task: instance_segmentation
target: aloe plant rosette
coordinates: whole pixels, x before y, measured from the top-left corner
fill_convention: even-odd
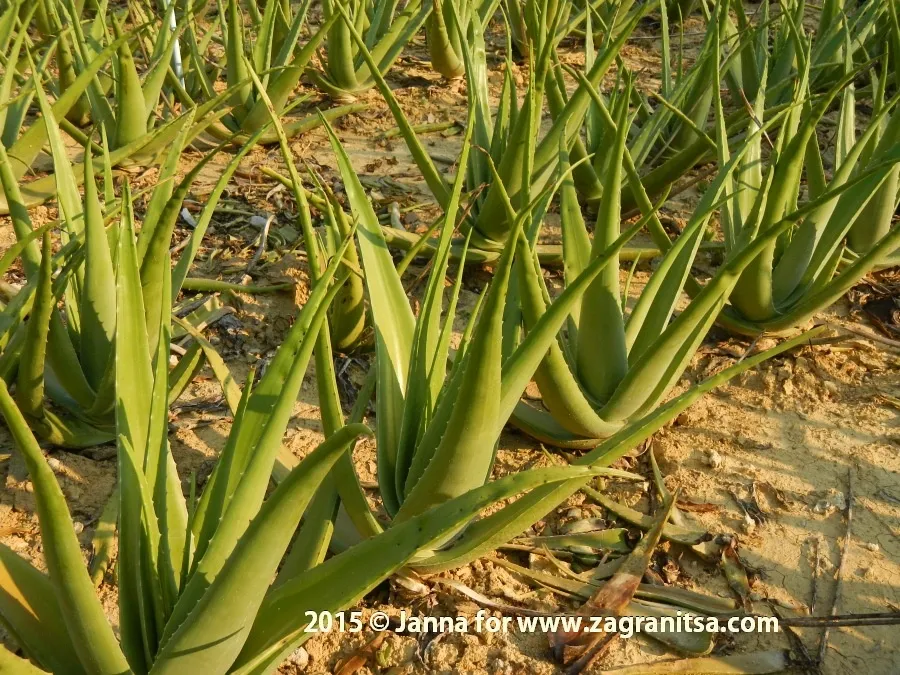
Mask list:
[[[27,283],[0,313],[0,340],[4,346],[0,361],[0,375],[8,382],[15,382],[18,403],[37,434],[53,444],[79,448],[113,440],[115,391],[113,349],[117,327],[113,289],[120,262],[115,253],[124,211],[133,209],[130,191],[116,199],[108,151],[102,159],[103,193],[98,190],[93,158],[86,159],[83,198],[46,95],[38,91],[54,160],[60,218],[60,252],[54,257],[40,252],[27,209],[7,157],[0,155],[0,182],[12,211],[12,223],[22,254]],[[150,319],[164,306],[168,312],[185,282],[190,267],[225,186],[253,142],[239,151],[222,173],[174,270],[170,268],[169,257],[172,235],[184,201],[198,175],[217,153],[211,151],[178,182],[174,179],[190,129],[186,124],[177,136],[160,171],[158,183],[149,195],[138,242],[139,272],[148,318],[148,329],[155,346],[158,332]],[[198,349],[192,348],[173,379],[177,383],[169,395],[176,399],[200,365]],[[161,289],[166,278],[173,289],[167,298]]]
[[[463,495],[319,565],[278,569],[317,488],[358,436],[369,433],[364,425],[352,424],[337,430],[266,495],[274,462],[328,306],[340,286],[342,256],[333,259],[257,386],[247,384],[224,449],[200,498],[186,498],[167,438],[169,312],[164,303],[152,325],[158,337],[154,348],[146,317],[132,216],[126,205],[115,251],[119,264],[113,288],[117,326],[115,341],[115,418],[119,476],[118,637],[112,629],[86,569],[67,505],[50,467],[4,383],[0,382],[0,408],[33,482],[47,572],[43,573],[6,546],[0,546],[0,616],[29,659],[52,673],[220,673],[268,673],[308,637],[309,612],[337,611],[353,603],[420,550],[446,535],[484,507],[538,486],[593,475],[592,469],[565,467],[517,475]],[[2,648],[1,662],[23,672],[33,672],[32,664]],[[162,293],[171,292],[166,275]]]
[[[804,211],[804,217],[776,241],[770,242],[741,276],[721,322],[741,333],[782,332],[794,329],[837,298],[900,246],[900,228],[892,223],[898,196],[897,177],[900,170],[900,112],[899,97],[885,98],[886,63],[881,76],[872,76],[876,84],[873,116],[857,137],[855,78],[859,69],[852,64],[847,48],[843,78],[824,95],[808,99],[811,56],[798,31],[794,34],[802,72],[793,92],[793,103],[773,147],[768,168],[761,166],[761,140],[756,136],[735,174],[727,207],[723,211],[723,228],[727,250],[732,251],[759,237],[758,233],[792,213]],[[829,180],[816,131],[834,99],[841,95],[832,174]],[[756,98],[753,125],[758,125],[763,116],[764,81]],[[859,251],[849,252],[845,243],[848,237],[859,245]],[[727,160],[730,149],[724,144],[720,149],[722,160]],[[805,172],[806,195],[801,184]]]
[[[309,68],[308,75],[321,90],[338,101],[352,101],[359,94],[373,88],[378,77],[383,76],[400,56],[403,50],[424,24],[432,9],[432,3],[425,0],[409,0],[402,8],[397,0],[322,0],[323,14],[327,23],[324,56],[320,68]],[[364,36],[362,46],[354,41],[353,32]],[[371,60],[363,57],[364,51],[370,52]]]
[[[204,132],[216,142],[228,140],[237,145],[243,145],[249,137],[266,128],[256,142],[275,145],[279,139],[270,125],[267,104],[252,79],[257,78],[267,94],[269,102],[280,117],[285,119],[284,128],[289,137],[299,135],[319,125],[319,114],[296,118],[287,117],[291,111],[309,100],[310,96],[298,96],[295,91],[308,65],[330,30],[337,22],[337,16],[329,19],[312,31],[305,43],[300,43],[312,0],[306,0],[294,9],[279,0],[268,0],[248,33],[246,17],[237,0],[229,0],[220,7],[225,55],[218,68],[209,69],[207,54],[213,35],[210,29],[200,41],[188,41],[186,88],[174,83],[175,93],[185,105],[222,106],[222,99],[229,106],[221,122],[209,125]],[[364,104],[352,104],[324,110],[325,119],[333,120],[364,108]],[[197,23],[190,11],[183,21],[193,36],[198,33]],[[215,87],[216,80],[222,74],[229,88],[220,94]]]

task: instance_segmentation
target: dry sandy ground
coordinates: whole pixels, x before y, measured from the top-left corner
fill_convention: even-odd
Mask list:
[[[852,528],[844,566],[840,614],[900,610],[900,429],[898,352],[885,344],[860,339],[801,349],[775,359],[708,395],[619,465],[650,476],[648,447],[652,447],[670,488],[681,487],[683,499],[706,507],[690,515],[712,532],[736,535],[743,564],[755,571],[751,598],[756,610],[766,612],[770,602],[785,612],[826,614],[832,606],[847,517],[839,508],[852,496]],[[360,672],[557,673],[544,635],[505,635],[446,634],[415,637],[391,634]],[[298,281],[297,293],[228,300],[237,310],[229,322],[210,331],[240,381],[251,364],[272,354],[306,293],[305,261],[289,244],[265,256],[255,275],[262,283],[290,277]],[[275,214],[277,227],[290,226],[293,207],[285,192],[259,174],[259,165],[280,163],[276,149],[258,149],[246,160],[225,203],[238,211],[218,218],[198,262],[197,275],[228,276],[243,269],[254,247],[255,229],[248,225],[248,214]],[[425,190],[401,140],[372,140],[394,124],[374,94],[368,111],[336,124],[358,171],[369,176],[375,199],[417,201]],[[205,372],[173,409],[171,444],[182,475],[207,474],[231,424],[215,381]],[[0,480],[0,534],[4,543],[41,565],[41,547],[29,481],[4,429],[0,427]],[[53,450],[49,453],[87,548],[96,520],[114,484],[114,462],[101,451],[93,457]],[[900,643],[896,626],[833,629],[822,670],[825,674],[900,672]],[[443,84],[427,67],[420,45],[395,70],[393,85],[415,123],[463,120],[464,89]],[[571,602],[534,589],[488,559],[451,573],[452,577],[501,602],[557,611],[574,609]],[[422,596],[394,584],[383,584],[360,605],[366,612],[378,608],[396,614],[402,609],[433,615],[475,614],[476,604],[438,589]],[[721,569],[675,547],[663,547],[653,565],[672,585],[732,598]],[[373,637],[333,634],[315,637],[282,668],[282,672],[326,673]],[[321,440],[313,373],[309,373],[284,442],[301,457]],[[730,364],[748,345],[717,331],[706,341],[675,393]],[[519,433],[507,432],[502,439],[496,475],[548,461],[540,448]],[[649,639],[618,640],[594,670],[674,656]],[[874,332],[859,306],[874,286],[867,283],[819,317]],[[785,634],[742,635],[719,638],[715,652],[723,654],[790,647]],[[332,180],[334,161],[320,131],[292,142],[294,152]],[[533,528],[550,534],[564,520],[607,515],[578,494]],[[342,389],[348,405],[369,358],[361,354],[343,360]],[[375,448],[365,443],[355,453],[362,481],[375,481]],[[469,269],[461,306],[468,307],[489,276],[484,270]],[[652,69],[656,57],[648,40],[627,48],[625,56]],[[437,135],[428,137],[435,155],[455,156],[458,137]],[[641,510],[648,506],[644,489],[616,490],[617,497]],[[200,203],[216,177],[216,167],[202,175],[194,195]],[[738,500],[755,501],[762,512],[761,522],[749,522]],[[816,654],[821,630],[798,630],[810,652]],[[115,587],[105,582],[100,590],[115,622]],[[11,242],[9,228],[0,226],[0,252]],[[648,271],[641,268],[631,292],[637,292]],[[895,279],[884,276],[880,287],[900,288]],[[35,214],[40,221],[54,216],[51,209]],[[408,196],[384,176],[408,186]],[[132,180],[150,183],[151,171]],[[528,565],[528,559],[511,553],[511,559]],[[428,208],[415,213],[427,223]]]

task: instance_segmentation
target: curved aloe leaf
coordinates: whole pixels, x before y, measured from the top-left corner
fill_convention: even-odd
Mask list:
[[[334,434],[300,464],[280,485],[255,516],[235,549],[203,594],[196,606],[165,643],[151,670],[154,674],[181,673],[194,668],[210,668],[217,672],[228,670],[243,647],[271,580],[286,550],[317,485],[321,483],[340,454],[348,451],[348,446],[361,435],[370,433],[367,427],[358,424],[348,426]]]
[[[19,644],[42,666],[53,672],[85,673],[72,644],[54,592],[54,587],[48,576],[38,570],[5,545],[0,545],[0,613],[3,617],[5,625]]]
[[[426,549],[468,521],[481,510],[501,500],[526,492],[541,491],[541,487],[569,479],[588,480],[593,473],[590,467],[556,467],[526,471],[497,480],[470,491],[390,529],[378,537],[366,540],[320,565],[306,574],[271,591],[260,609],[259,614],[233,672],[247,675],[266,672],[308,636],[304,631],[307,622],[302,611],[331,611],[353,604],[387,575],[408,561],[420,550]]]
[[[34,485],[36,506],[41,526],[44,555],[63,619],[80,662],[87,672],[117,675],[126,672],[129,668],[105,615],[103,607],[96,595],[82,557],[80,546],[72,527],[72,518],[55,477],[21,414],[10,396],[4,382],[0,381],[0,409],[18,449],[22,454]]]
[[[510,540],[573,494],[585,483],[583,478],[558,485],[540,488],[498,511],[470,525],[453,545],[417,563],[417,570],[425,574],[436,573],[464,565],[484,555]],[[713,376],[625,427],[616,434],[577,460],[577,464],[598,468],[607,467],[668,422],[706,393],[737,375],[771,357],[802,344],[822,331],[818,328],[786,341],[764,352],[751,356]]]

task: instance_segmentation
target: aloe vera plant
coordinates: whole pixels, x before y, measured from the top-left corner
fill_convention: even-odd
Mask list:
[[[517,407],[513,423],[540,440],[566,447],[592,447],[657,407],[690,363],[692,356],[719,315],[742,273],[767,243],[771,243],[790,226],[789,220],[772,222],[760,230],[756,239],[735,251],[715,276],[696,292],[688,305],[675,317],[676,303],[691,280],[690,272],[711,215],[732,184],[730,178],[752,146],[748,143],[726,162],[701,199],[683,232],[666,252],[632,308],[627,306],[628,286],[621,291],[617,260],[595,279],[571,312],[571,319],[556,344],[552,344],[534,378],[542,395],[543,409],[524,401]],[[662,230],[626,147],[631,97],[627,90],[616,97],[617,108],[609,112],[603,99],[594,91],[594,100],[604,117],[606,137],[612,140],[599,174],[604,176],[603,192],[592,242],[583,219],[573,179],[562,181],[561,210],[565,275],[567,285],[618,236],[621,218],[621,186],[627,179],[640,197],[645,218],[656,220],[655,229]],[[528,335],[544,313],[548,296],[532,244],[520,239],[517,263],[522,320]],[[754,138],[764,136],[764,129],[757,129]],[[531,242],[540,228],[537,222]]]
[[[534,45],[533,66],[522,104],[508,67],[501,94],[501,102],[495,120],[489,109],[483,29],[477,14],[471,14],[465,39],[460,36],[460,45],[465,63],[470,109],[474,111],[474,140],[485,152],[470,153],[465,164],[467,192],[477,195],[459,229],[466,235],[471,232],[469,243],[472,254],[480,260],[496,260],[510,241],[513,224],[504,205],[503,192],[507,193],[516,209],[528,201],[525,195],[541,193],[558,173],[561,146],[578,143],[579,130],[590,105],[590,89],[598,87],[643,12],[636,14],[620,35],[606,45],[586,75],[586,82],[562,106],[550,130],[538,141],[538,131],[545,93],[554,89],[550,84],[552,56],[564,34],[559,28],[569,19],[570,4],[551,0],[528,0],[529,21],[536,23],[531,34],[544,36],[541,42]],[[375,76],[376,84],[386,100],[416,163],[436,201],[446,210],[450,193],[447,182],[419,139],[387,84],[381,76]],[[361,34],[348,24],[350,32],[367,62],[373,62]],[[392,243],[409,248],[416,240],[394,232],[386,232]],[[560,259],[558,246],[541,249],[542,258]],[[495,180],[491,166],[495,164],[500,181]],[[454,250],[461,250],[462,241],[455,241]],[[447,4],[451,12],[455,11],[453,4]]]
[[[327,30],[325,53],[320,69],[309,68],[308,73],[315,85],[337,101],[353,101],[355,96],[372,88],[378,77],[383,76],[400,56],[405,47],[419,31],[432,9],[432,3],[424,0],[409,0],[402,9],[398,0],[323,0],[322,4]],[[361,44],[354,41],[354,33],[365,36]],[[365,58],[365,52],[370,52],[371,58]]]
[[[661,91],[647,94],[635,92],[637,111],[627,146],[647,192],[654,199],[674,194],[696,183],[690,170],[718,159],[714,130],[708,123],[714,100],[713,66],[717,61],[732,98],[732,109],[726,117],[726,131],[731,143],[742,143],[751,117],[747,100],[754,100],[766,68],[765,118],[773,118],[792,101],[793,82],[797,76],[793,31],[802,31],[803,3],[784,3],[785,11],[771,18],[767,5],[762,5],[754,20],[745,15],[742,3],[717,3],[714,12],[703,8],[707,20],[704,39],[696,58],[689,68],[683,68],[682,48],[674,52],[669,34],[674,11],[664,3],[659,6],[662,36]],[[596,166],[605,144],[598,110],[592,105],[584,122],[584,148],[577,143],[572,147],[572,163],[580,163],[574,174],[579,193],[592,204],[601,198],[601,181]],[[824,95],[843,75],[834,62],[843,52],[843,28],[833,22],[808,39],[812,40],[809,94]],[[871,46],[869,37],[888,10],[866,3],[847,20],[851,36],[846,51],[857,63]],[[567,100],[565,83],[557,69],[558,93],[548,93],[551,115],[557,116],[561,104],[553,98]],[[623,210],[630,214],[638,208],[637,196],[628,184],[623,189]],[[593,61],[594,40],[586,37],[586,64]],[[651,231],[655,244],[665,251],[666,245],[661,232]],[[609,41],[608,31],[601,39]]]
[[[222,75],[229,86],[223,97],[230,108],[220,122],[208,126],[204,132],[216,141],[229,140],[240,146],[252,135],[269,124],[268,111],[251,78],[251,72],[260,80],[278,116],[285,117],[295,108],[308,100],[309,96],[295,96],[295,91],[309,63],[337,18],[327,20],[312,33],[301,47],[300,38],[312,0],[305,0],[294,12],[288,4],[277,0],[267,0],[263,12],[253,24],[253,31],[248,38],[245,16],[237,0],[229,0],[219,6],[225,56],[219,67],[210,69],[207,63],[207,51],[214,33],[210,28],[201,40],[188,40],[187,79],[185,87],[174,84],[176,94],[186,105],[195,106],[199,100],[206,105],[221,98],[215,87],[216,80]],[[319,115],[311,115],[303,118],[287,120],[284,127],[289,137],[303,133],[319,125]],[[331,120],[365,108],[360,104],[335,107],[324,112],[326,118]],[[190,10],[183,21],[192,36],[199,30]],[[257,141],[264,144],[278,143],[277,137],[271,127]]]
[[[844,75],[846,61],[862,65],[881,50],[892,3],[846,3],[842,0],[825,0],[819,8],[818,25],[816,31],[807,31],[804,19],[810,7],[802,0],[791,0],[782,4],[779,12],[771,12],[768,5],[762,5],[754,16],[745,15],[740,2],[733,0],[726,28],[732,51],[740,53],[740,59],[724,71],[725,79],[736,103],[744,104],[739,92],[744,89],[748,100],[753,100],[760,85],[764,62],[766,66],[767,89],[766,104],[769,108],[790,101],[793,95],[793,81],[802,75],[803,56],[798,57],[797,32],[809,42],[809,87],[812,94],[825,93]]]
[[[125,158],[114,157],[114,163],[126,162],[144,164],[155,163],[173,141],[188,111],[172,117],[169,123],[161,124],[162,89],[169,71],[174,45],[180,33],[169,30],[169,18],[173,16],[174,4],[170,6],[161,20],[146,16],[137,3],[131,9],[142,23],[132,34],[125,31],[124,17],[115,12],[107,13],[106,3],[101,3],[94,18],[85,29],[77,5],[71,0],[59,3],[46,3],[48,14],[59,31],[57,62],[60,72],[58,87],[60,96],[77,79],[103,48],[114,43],[113,73],[102,77],[94,76],[67,114],[76,123],[90,121],[105,128],[112,152],[132,148]],[[193,110],[193,133],[198,133],[216,117],[215,105]],[[136,54],[146,53],[146,62],[143,69],[139,69]],[[84,142],[73,124],[66,129],[69,134]],[[144,44],[143,32],[149,32],[153,36]],[[69,27],[70,31],[61,30],[63,25]]]
[[[410,558],[494,502],[540,486],[594,475],[593,468],[572,467],[538,470],[501,480],[461,496],[321,564],[278,570],[315,491],[336,461],[367,428],[355,423],[337,430],[301,463],[265,498],[269,477],[326,310],[341,283],[330,284],[343,266],[340,254],[329,265],[256,388],[248,382],[225,447],[202,495],[186,499],[167,438],[168,349],[170,313],[163,305],[149,328],[139,272],[139,247],[135,241],[132,216],[127,200],[115,248],[119,267],[112,290],[115,296],[115,420],[119,470],[118,640],[90,580],[62,491],[15,401],[0,381],[0,408],[33,482],[47,570],[44,574],[6,546],[0,546],[1,585],[0,616],[29,659],[48,672],[132,673],[268,673],[309,636],[307,611],[337,611],[353,603]],[[30,663],[3,650],[0,660],[26,673]],[[169,277],[164,275],[163,294],[170,292]]]
[[[445,276],[448,270],[453,227],[461,213],[462,173],[454,181],[446,217],[418,316],[414,316],[375,215],[347,155],[331,128],[327,127],[354,220],[358,223],[357,242],[375,329],[374,379],[379,493],[390,522],[386,527],[373,514],[351,466],[335,471],[334,479],[344,512],[360,537],[378,536],[485,483],[490,475],[501,431],[518,404],[519,397],[581,295],[604,273],[625,243],[644,223],[636,223],[594,258],[534,325],[522,342],[504,355],[504,323],[517,246],[510,246],[501,257],[490,289],[482,296],[451,359],[450,340],[462,278],[453,283],[446,314],[443,320]],[[464,564],[517,534],[559,502],[547,501],[521,511],[526,496],[485,521],[475,521],[466,528],[460,545],[445,539],[430,550],[422,551],[408,564],[415,569],[431,572]],[[654,409],[622,426],[610,453],[651,434],[672,409],[662,413]],[[523,241],[525,217],[516,216],[516,238]],[[533,210],[551,193],[555,185],[533,199]],[[364,389],[355,413],[371,394]],[[605,474],[608,462],[591,468]],[[693,401],[694,391],[675,406]],[[343,532],[342,544],[354,541]],[[464,160],[470,143],[467,137],[463,151]]]
[[[117,329],[113,291],[115,278],[121,263],[114,254],[125,213],[133,210],[130,193],[124,194],[118,207],[113,191],[111,167],[108,153],[104,159],[104,192],[99,193],[91,160],[85,163],[84,195],[82,199],[46,95],[39,89],[36,94],[43,110],[55,164],[60,210],[60,242],[63,247],[54,264],[47,250],[39,252],[30,219],[6,157],[0,157],[0,179],[12,213],[13,226],[21,246],[27,283],[2,311],[5,348],[1,358],[3,379],[16,382],[16,397],[26,417],[39,436],[55,444],[77,448],[113,440],[115,392],[113,346]],[[171,311],[172,300],[179,293],[223,189],[247,148],[226,168],[175,270],[169,269],[168,248],[183,201],[195,179],[216,153],[209,153],[176,185],[174,177],[189,132],[187,124],[178,135],[160,174],[160,180],[148,199],[138,246],[141,283],[148,312]],[[174,290],[166,297],[161,288],[165,279]],[[192,354],[181,367],[196,369]],[[155,347],[159,331],[149,330]],[[190,379],[180,378],[181,387]],[[61,300],[64,312],[56,306]]]
[[[39,87],[57,94],[52,106],[53,120],[63,120],[64,125],[79,142],[86,143],[86,137],[77,127],[65,121],[82,104],[88,90],[97,85],[98,75],[104,66],[117,52],[125,40],[125,35],[92,52],[90,59],[82,62],[75,78],[61,75],[59,80],[45,84],[43,80],[54,53],[61,50],[68,34],[64,32],[57,37],[58,49],[48,48],[36,59],[29,45],[27,31],[21,29],[42,5],[38,3],[25,12],[21,11],[21,21],[12,40],[17,7],[24,8],[23,4],[13,3],[4,13],[0,25],[0,43],[10,37],[3,60],[12,66],[5,69],[0,80],[0,90],[7,101],[0,112],[3,125],[0,152],[10,160],[6,166],[9,180],[20,181],[21,204],[29,208],[48,201],[56,196],[56,178],[51,175],[29,181],[23,181],[48,139],[47,119],[40,117],[25,128],[27,114]],[[110,159],[113,164],[122,163],[139,154],[150,152],[171,142],[188,118],[183,116],[165,123],[155,133],[148,133],[110,152]],[[4,196],[0,196],[0,213],[9,213],[10,205]],[[84,179],[84,165],[76,165],[74,175],[79,182]],[[72,73],[71,69],[60,66],[61,72]]]
[[[827,94],[811,101],[806,98],[810,75],[811,55],[798,30],[793,33],[803,74],[794,89],[794,104],[775,142],[769,167],[763,169],[761,140],[755,139],[734,177],[734,192],[722,214],[726,246],[730,251],[758,238],[758,233],[801,208],[809,213],[779,240],[770,243],[741,276],[721,321],[741,333],[778,332],[792,329],[842,295],[853,283],[900,246],[900,228],[891,224],[898,197],[897,185],[900,131],[899,96],[886,99],[882,75],[873,116],[857,138],[855,117],[856,97],[853,81],[858,73],[848,48],[845,52],[844,77]],[[835,142],[833,175],[828,179],[816,130],[831,103],[840,94],[841,102]],[[846,238],[853,231],[868,241],[843,265]],[[755,98],[754,125],[763,118],[764,84]],[[804,196],[800,180],[805,171],[808,188]],[[721,145],[722,159],[727,160],[731,149]],[[849,47],[849,31],[844,32]]]
[[[684,66],[683,44],[674,52],[669,35],[670,13],[665,3],[659,3],[662,41],[661,85],[658,91],[644,91],[638,87],[627,90],[636,109],[628,136],[629,159],[644,179],[645,188],[653,199],[675,194],[693,184],[690,170],[715,156],[715,141],[709,136],[708,123],[713,101],[712,72],[726,48],[718,26],[729,18],[721,5],[715,12],[704,11],[707,20],[703,40],[689,68]],[[570,149],[571,162],[578,166],[573,174],[578,192],[594,207],[602,197],[602,176],[600,170],[606,150],[614,141],[604,135],[605,126],[596,103],[592,103],[584,119],[584,138],[577,138]],[[554,55],[555,65],[548,87],[547,98],[551,115],[555,120],[561,114],[569,97],[565,72],[580,80],[580,74],[564,65]],[[585,64],[589,69],[598,57],[592,27],[596,24],[588,15],[585,42]],[[614,35],[605,24],[613,18],[598,17],[596,22],[603,27],[600,45],[601,54]],[[740,106],[729,121],[730,133],[741,131],[745,110]],[[624,185],[624,209],[628,214],[637,207],[631,185]],[[615,107],[615,97],[626,91],[620,85],[603,95],[609,107]],[[619,63],[618,82],[628,78],[640,81],[637,75],[630,72],[624,62]],[[727,69],[736,57],[733,53],[721,65]]]

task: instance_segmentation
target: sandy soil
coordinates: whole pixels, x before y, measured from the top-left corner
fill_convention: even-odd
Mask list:
[[[689,513],[704,529],[737,537],[739,554],[753,581],[750,601],[755,611],[823,614],[831,611],[847,522],[843,505],[852,502],[852,523],[838,613],[900,610],[900,403],[900,356],[895,348],[862,338],[800,349],[772,360],[707,396],[618,465],[651,477],[648,449],[652,449],[670,488],[680,487],[684,501],[703,506]],[[283,240],[271,245],[253,274],[256,282],[297,281],[296,293],[223,298],[236,312],[208,332],[241,382],[252,364],[271,356],[305,298],[308,277],[301,245],[291,231],[294,207],[286,191],[259,173],[260,165],[282,166],[275,147],[253,151],[232,184],[197,262],[196,275],[226,278],[241,274],[255,248],[259,229],[248,222],[251,215],[274,215]],[[390,633],[357,673],[561,673],[552,660],[546,635],[512,633],[505,635],[446,634],[413,636]],[[401,140],[379,140],[376,135],[393,127],[393,119],[373,92],[369,109],[335,124],[377,205],[421,203],[426,190]],[[171,411],[171,443],[182,477],[195,471],[202,483],[227,435],[230,420],[212,373],[204,372]],[[107,447],[79,454],[49,449],[49,455],[79,527],[87,556],[93,529],[114,484],[115,465]],[[465,88],[443,83],[429,68],[420,42],[395,67],[391,83],[413,123],[464,121]],[[40,566],[42,554],[30,483],[5,429],[0,426],[0,540]],[[896,626],[832,630],[822,673],[898,673],[900,658]],[[482,560],[447,575],[500,602],[551,611],[571,611],[577,604],[532,586],[491,560]],[[402,609],[429,615],[473,615],[479,606],[426,580],[430,591],[417,593],[394,583],[384,583],[360,604],[364,612],[380,609],[396,615]],[[654,575],[672,585],[724,597],[735,597],[720,568],[675,545],[664,545],[654,557]],[[286,673],[333,673],[341,662],[372,639],[372,633],[350,636],[333,634],[314,637],[280,669]],[[900,279],[885,272],[864,281],[848,296],[817,318],[876,334],[879,328],[862,306],[880,293],[896,299]],[[716,330],[703,345],[675,393],[734,362],[749,345]],[[301,458],[321,440],[313,372],[309,372],[284,443]],[[503,435],[495,475],[549,462],[539,445],[512,430]],[[675,656],[653,640],[619,640],[592,671]],[[316,130],[291,143],[295,155],[335,181],[335,163],[322,133]],[[611,516],[579,494],[532,528],[538,533],[555,533],[568,520]],[[789,648],[792,643],[783,634],[721,636],[715,654]],[[342,395],[348,408],[370,358],[366,353],[340,357]],[[654,41],[641,39],[624,50],[629,63],[647,68],[647,87],[659,65]],[[362,482],[375,481],[375,446],[363,443],[354,454]],[[432,133],[427,142],[436,156],[455,157],[460,136]],[[469,269],[461,306],[469,307],[489,276],[485,270]],[[613,485],[612,495],[646,512],[647,490]],[[201,206],[226,158],[202,174],[191,197]],[[410,229],[423,229],[434,209],[427,205],[405,220]],[[115,589],[108,578],[99,590],[115,623]],[[821,630],[797,630],[811,654],[817,653]],[[0,252],[12,242],[11,230],[0,220]],[[631,293],[638,292],[649,271],[641,266]],[[136,184],[151,184],[153,170],[131,178]],[[503,553],[506,558],[528,566],[527,554]],[[56,216],[52,208],[35,213],[38,223]],[[747,502],[758,508],[755,521],[746,515]],[[22,281],[14,268],[5,281]]]

